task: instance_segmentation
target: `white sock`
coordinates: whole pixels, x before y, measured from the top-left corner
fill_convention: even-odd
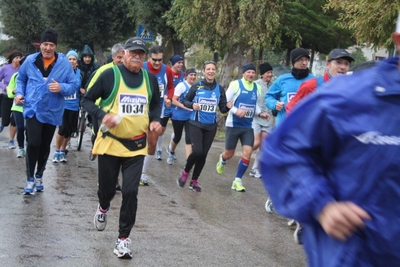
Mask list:
[[[259,159],[260,155],[260,151],[258,148],[257,152],[256,157],[254,161],[252,169],[254,169],[258,168]]]
[[[164,139],[164,135],[160,135],[162,136],[159,136],[157,142],[157,146],[156,150],[158,151],[162,151],[162,146]]]
[[[149,165],[150,165],[151,162],[154,157],[154,155],[148,155],[146,156],[145,157],[144,162],[142,170],[142,173],[146,173]]]

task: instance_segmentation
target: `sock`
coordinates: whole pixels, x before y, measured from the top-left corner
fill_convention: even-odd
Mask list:
[[[242,177],[246,171],[248,167],[249,163],[249,160],[242,158],[241,158],[238,164],[238,167],[236,175],[237,178],[242,178]]]
[[[150,165],[151,162],[154,157],[154,155],[147,155],[149,156],[145,156],[144,162],[143,164],[142,173],[146,173],[149,165]]]
[[[106,209],[101,208],[101,207],[100,205],[99,210],[101,213],[107,213],[108,210]]]
[[[62,151],[60,149],[56,149],[55,152],[56,153],[58,154]]]
[[[254,161],[252,169],[258,169],[259,158],[261,153],[260,154],[260,150],[257,151],[257,152],[255,161]]]
[[[155,150],[159,151],[162,151],[162,146],[164,139],[164,135],[162,135],[158,137],[157,144],[157,149]]]
[[[223,157],[221,153],[221,157],[219,158],[221,158],[221,162],[224,164],[226,164],[226,161]]]

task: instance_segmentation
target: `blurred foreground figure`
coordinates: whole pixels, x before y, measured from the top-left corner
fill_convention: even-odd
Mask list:
[[[396,57],[382,61],[372,68],[349,76],[343,75],[321,86],[316,93],[300,104],[264,142],[260,162],[263,181],[278,213],[294,219],[303,225],[303,241],[310,266],[400,266],[400,226],[397,222],[400,215],[400,167],[400,59]],[[400,53],[400,22],[393,37],[396,48]]]

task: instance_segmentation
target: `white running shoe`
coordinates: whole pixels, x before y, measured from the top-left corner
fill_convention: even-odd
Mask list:
[[[255,168],[251,170],[249,174],[251,177],[260,178],[261,178],[261,174],[257,168]]]
[[[94,217],[94,223],[95,227],[98,231],[102,231],[106,228],[107,220],[107,214],[108,210],[107,209],[104,213],[104,210],[100,210],[100,205],[99,203]]]
[[[132,253],[128,246],[131,242],[132,241],[128,238],[127,238],[123,240],[119,239],[116,241],[116,245],[113,252],[118,258],[125,259],[131,259],[132,257]]]
[[[302,243],[303,245],[302,240],[302,227],[300,223],[296,222],[296,229],[293,235],[294,237],[294,239],[296,243],[301,245]]]
[[[140,181],[140,185],[143,186],[148,186],[149,184],[147,175],[143,173],[141,176]]]
[[[289,219],[287,224],[288,226],[292,226],[297,222],[295,220],[291,219]]]
[[[274,211],[274,207],[271,199],[269,198],[268,198],[265,204],[265,208],[268,214],[269,213],[273,213]]]

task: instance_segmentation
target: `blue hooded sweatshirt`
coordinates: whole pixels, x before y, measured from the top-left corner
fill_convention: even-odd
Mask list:
[[[350,75],[338,76],[323,85],[305,101],[301,103],[263,143],[260,164],[264,184],[279,214],[296,220],[303,225],[303,241],[310,267],[383,266],[400,266],[400,99],[400,72],[398,66],[399,58],[390,58],[367,70]],[[327,235],[320,225],[317,219],[324,206],[333,201],[339,202],[348,201],[358,205],[370,215],[371,219],[365,221],[365,228],[360,229],[345,241],[340,241]]]

